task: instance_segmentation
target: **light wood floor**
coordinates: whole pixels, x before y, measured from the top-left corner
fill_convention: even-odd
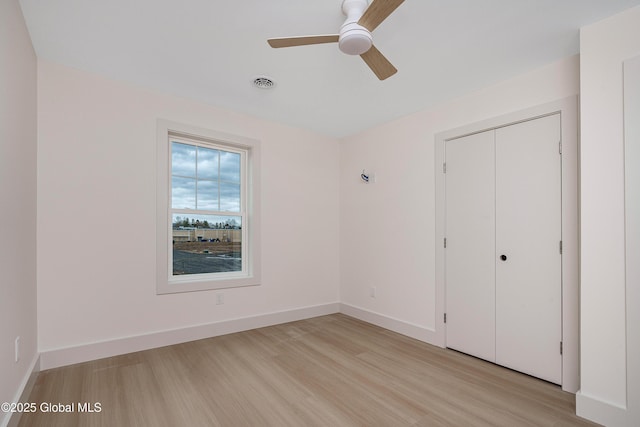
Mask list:
[[[172,426],[296,426],[595,426],[575,415],[574,396],[553,385],[456,352],[431,346],[340,314],[327,316],[141,352],[45,371],[39,375],[30,402],[76,403],[75,414],[40,413],[24,414],[19,426]],[[101,413],[77,413],[77,402],[101,403]]]

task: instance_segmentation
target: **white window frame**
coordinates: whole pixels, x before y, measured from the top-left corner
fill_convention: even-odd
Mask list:
[[[157,134],[156,233],[156,276],[157,294],[164,294],[199,291],[258,285],[260,284],[260,217],[259,212],[260,178],[260,146],[257,140],[195,127],[165,120],[159,119],[157,123]],[[173,141],[202,147],[218,149],[241,154],[241,212],[225,212],[224,214],[242,217],[242,271],[199,274],[173,275],[172,246],[172,213],[176,211],[171,205],[171,145]],[[187,214],[221,214],[221,212],[209,212],[179,209],[180,213]]]

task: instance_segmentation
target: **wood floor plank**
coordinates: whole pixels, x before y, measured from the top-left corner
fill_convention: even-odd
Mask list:
[[[574,396],[549,383],[449,350],[438,348],[340,314],[336,314],[99,360],[40,372],[29,401],[40,403],[75,403],[77,409],[73,413],[43,413],[23,414],[19,425],[23,427],[172,426],[294,426],[492,426],[596,426],[576,416]],[[101,412],[88,413],[77,411],[78,403],[101,404]]]

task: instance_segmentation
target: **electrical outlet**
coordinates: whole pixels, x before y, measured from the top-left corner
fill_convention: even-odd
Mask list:
[[[370,297],[372,298],[376,298],[376,296],[377,290],[375,286],[372,286],[370,289]]]
[[[223,293],[220,293],[216,294],[216,304],[218,305],[220,305],[224,304],[224,295]]]
[[[20,356],[20,336],[19,336],[15,338],[15,348],[14,346],[15,352],[15,361],[16,363],[19,362]]]

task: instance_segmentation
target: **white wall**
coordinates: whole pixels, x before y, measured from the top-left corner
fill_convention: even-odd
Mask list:
[[[0,212],[0,221],[2,233],[0,237],[0,271],[2,275],[0,282],[0,402],[11,402],[18,397],[35,363],[37,330],[36,329],[36,149],[37,145],[36,98],[36,83],[37,61],[17,0],[0,1],[0,198],[2,205]],[[20,362],[14,363],[14,339],[20,335]],[[8,414],[0,413],[0,426],[8,421]]]
[[[640,420],[625,420],[627,404],[636,402],[627,402],[626,342],[625,295],[624,162],[623,117],[623,61],[640,54],[640,6],[581,29],[581,240],[581,367],[582,377],[581,392],[577,395],[578,414],[609,425],[640,425]],[[634,354],[629,359],[640,360],[640,354]],[[638,309],[637,301],[630,308]]]
[[[435,190],[434,147],[436,134],[451,129],[578,94],[579,87],[579,57],[571,57],[439,106],[372,129],[344,140],[341,146],[341,189],[340,208],[341,246],[341,302],[369,320],[440,345],[436,328],[435,245]],[[358,178],[363,168],[376,174],[377,183],[363,184]],[[371,286],[376,286],[376,298],[369,297]]]
[[[197,102],[145,90],[41,60],[38,65],[38,150],[38,308],[39,348],[43,355],[43,367],[67,363],[72,360],[46,362],[48,354],[59,349],[277,312],[338,303],[338,189],[339,169],[338,143],[333,139],[215,108]],[[261,141],[262,163],[262,286],[224,290],[225,305],[216,305],[216,291],[156,295],[155,272],[155,212],[156,122],[158,118],[255,139]],[[107,356],[116,347],[98,353]]]

